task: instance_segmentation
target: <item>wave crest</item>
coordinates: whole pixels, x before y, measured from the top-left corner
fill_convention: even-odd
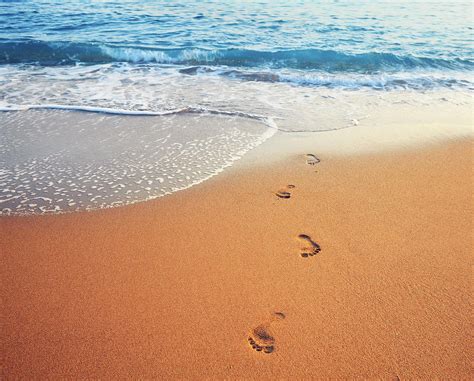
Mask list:
[[[161,49],[138,47],[122,47],[94,44],[57,42],[51,43],[40,41],[24,41],[15,43],[9,42],[0,42],[0,64],[37,63],[44,65],[64,65],[78,63],[104,63],[117,62],[195,65],[211,65],[237,67],[258,67],[321,70],[329,72],[346,72],[369,73],[388,71],[401,71],[417,69],[438,69],[469,70],[474,68],[474,61],[467,59],[453,59],[405,56],[401,56],[391,53],[381,52],[353,53],[316,49],[293,49],[273,51],[262,51],[243,49],[206,50],[197,48]]]

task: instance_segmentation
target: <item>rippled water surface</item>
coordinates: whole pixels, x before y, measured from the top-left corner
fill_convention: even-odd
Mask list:
[[[322,2],[292,1],[251,2],[247,1],[193,1],[185,2],[163,1],[62,1],[0,1],[0,64],[31,64],[45,66],[83,64],[124,63],[147,63],[204,66],[203,72],[213,72],[245,79],[245,74],[254,74],[246,79],[278,80],[315,85],[336,86],[385,85],[379,75],[390,75],[386,80],[388,87],[472,86],[471,82],[460,81],[464,76],[459,74],[473,69],[473,43],[472,6],[471,2],[449,1],[416,2],[408,1],[326,1]],[[272,75],[260,76],[256,74],[269,69]]]

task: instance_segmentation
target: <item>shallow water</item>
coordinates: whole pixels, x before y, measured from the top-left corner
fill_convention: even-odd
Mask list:
[[[265,125],[251,120],[236,117],[189,115],[172,115],[161,117],[105,115],[70,111],[33,110],[22,112],[0,113],[0,121],[3,131],[0,140],[0,213],[5,214],[38,214],[102,208],[127,204],[159,197],[201,182],[218,173],[238,159],[250,149],[270,137],[274,130],[268,130]]]

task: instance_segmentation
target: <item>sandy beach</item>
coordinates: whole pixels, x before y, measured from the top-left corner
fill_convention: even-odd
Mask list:
[[[472,139],[466,137],[402,149],[340,156],[312,149],[312,140],[276,157],[272,141],[266,142],[222,174],[192,188],[153,201],[101,211],[30,217],[7,217],[0,219],[2,326],[2,378],[93,378],[230,379],[417,378],[472,379],[471,310],[472,254]]]
[[[474,95],[473,2],[468,0],[398,1],[121,1],[0,1],[0,380],[474,380],[473,320],[474,186]]]

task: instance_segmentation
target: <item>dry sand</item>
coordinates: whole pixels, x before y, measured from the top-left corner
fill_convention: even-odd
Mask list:
[[[471,312],[472,250],[472,140],[467,139],[412,150],[340,157],[322,154],[320,163],[307,165],[303,152],[257,165],[247,164],[259,153],[258,149],[238,166],[198,186],[154,201],[111,210],[55,216],[0,219],[2,326],[2,370],[4,378],[157,378],[201,379],[205,378],[288,379],[319,378],[472,378]],[[290,198],[277,198],[276,191],[290,192]]]

